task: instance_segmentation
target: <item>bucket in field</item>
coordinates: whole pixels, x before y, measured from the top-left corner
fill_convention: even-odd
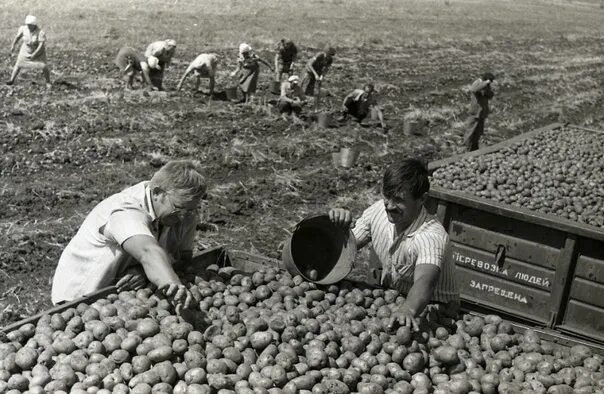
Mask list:
[[[341,166],[348,168],[351,167],[355,165],[358,158],[360,152],[358,148],[341,148],[340,155],[341,162]]]
[[[270,92],[277,95],[280,95],[281,89],[281,82],[279,81],[271,81],[270,88]]]
[[[285,244],[282,253],[282,260],[287,270],[293,275],[300,275],[307,280],[320,284],[331,284],[341,281],[350,273],[357,249],[356,242],[351,230],[346,230],[332,223],[327,215],[317,215],[305,219],[298,223],[294,231]]]
[[[321,112],[317,113],[317,122],[319,127],[324,128],[328,128],[331,124],[331,117],[329,113],[324,112]]]
[[[425,135],[425,131],[423,129],[422,124],[419,120],[413,119],[405,119],[404,122],[403,126],[403,130],[404,134],[408,136],[415,135]]]
[[[227,99],[228,100],[232,101],[237,99],[237,87],[227,87],[225,91]]]
[[[341,156],[340,152],[333,152],[332,155],[333,166],[337,167],[341,166]]]

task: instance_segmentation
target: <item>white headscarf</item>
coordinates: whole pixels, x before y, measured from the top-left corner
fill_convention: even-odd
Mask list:
[[[37,26],[37,19],[35,16],[31,15],[27,15],[25,19],[25,24],[28,25],[33,25]]]
[[[160,70],[161,68],[159,65],[159,60],[158,58],[154,56],[151,56],[147,58],[147,62],[150,68],[156,69]]]
[[[239,53],[242,54],[246,52],[250,52],[252,51],[252,47],[249,45],[245,43],[241,43],[239,47]]]

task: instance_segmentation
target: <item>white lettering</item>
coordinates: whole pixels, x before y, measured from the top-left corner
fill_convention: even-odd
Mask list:
[[[477,282],[474,280],[470,280],[470,287],[473,288],[490,293],[494,293],[496,295],[510,299],[521,303],[528,304],[527,298],[524,295],[507,290],[484,283]]]

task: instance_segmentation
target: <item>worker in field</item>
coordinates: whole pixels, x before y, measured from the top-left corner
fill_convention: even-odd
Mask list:
[[[151,90],[159,90],[153,83],[150,77],[151,70],[157,70],[161,67],[157,58],[153,56],[147,57],[144,56],[131,47],[122,47],[118,53],[115,60],[115,63],[122,73],[126,81],[125,89],[128,90],[133,89],[133,83],[136,76],[139,72],[142,76],[143,80]]]
[[[202,166],[198,162],[187,160],[169,161],[153,175],[150,181],[143,181],[103,200],[92,209],[75,235],[63,251],[54,275],[52,287],[52,304],[73,300],[110,285],[117,285],[118,291],[142,288],[149,281],[165,293],[177,307],[188,308],[193,300],[191,292],[182,284],[172,265],[191,261],[198,215],[207,189]]]
[[[21,41],[21,46],[9,81],[7,81],[7,85],[13,85],[17,77],[22,69],[40,69],[46,82],[46,88],[51,89],[50,72],[47,62],[46,53],[46,37],[45,33],[38,25],[37,18],[31,14],[25,17],[25,24],[19,28],[11,46],[11,56],[14,52],[17,44]]]
[[[150,44],[149,44],[145,52],[145,57],[156,57],[159,61],[160,68],[151,70],[150,77],[153,83],[159,90],[163,90],[163,80],[165,71],[170,65],[176,49],[176,41],[172,39],[166,39],[168,40],[156,41]]]
[[[278,44],[274,62],[275,62],[276,78],[277,81],[281,81],[283,74],[292,75],[294,71],[294,66],[297,59],[298,50],[295,44],[290,40],[285,39],[281,39]]]
[[[336,53],[334,48],[329,47],[325,50],[318,53],[306,63],[306,69],[307,73],[302,83],[306,83],[305,92],[307,96],[315,96],[315,85],[317,81],[322,81],[333,63],[333,59]]]
[[[485,121],[489,114],[489,100],[493,98],[494,94],[492,87],[496,78],[492,73],[488,72],[473,82],[469,89],[471,96],[470,115],[466,122],[466,132],[464,136],[464,144],[468,151],[473,151],[478,149],[479,145],[479,140],[484,133]]]
[[[361,89],[356,89],[349,93],[344,99],[342,105],[342,115],[337,121],[343,121],[347,120],[349,116],[353,117],[356,122],[360,123],[369,115],[373,119],[378,119],[382,128],[386,128],[382,112],[378,105],[375,95],[376,95],[375,89],[373,84],[367,84]]]
[[[195,91],[199,91],[199,89],[201,78],[205,78],[209,79],[209,95],[212,96],[214,91],[215,83],[215,77],[218,60],[217,55],[213,53],[207,54],[203,53],[196,57],[190,64],[183,75],[177,87],[177,90],[181,90],[183,84],[186,79],[192,72],[196,78]]]
[[[418,318],[426,309],[435,311],[442,315],[455,316],[459,308],[459,295],[456,283],[454,262],[444,259],[445,247],[449,239],[445,229],[435,218],[428,214],[424,205],[430,187],[427,168],[421,161],[414,159],[403,159],[390,165],[384,172],[381,188],[382,198],[366,209],[358,219],[352,230],[359,249],[371,243],[371,264],[381,270],[381,285],[398,290],[405,296],[405,300],[391,322],[392,326],[398,324],[410,326],[418,330]],[[352,222],[352,213],[348,210],[339,208],[329,210],[329,216],[333,223],[348,229]]]
[[[299,77],[293,74],[288,80],[281,83],[281,93],[277,105],[280,113],[284,120],[288,120],[286,116],[290,115],[295,123],[302,123],[302,120],[299,118],[303,105],[307,102],[303,91],[299,83],[300,81]]]
[[[272,67],[269,63],[258,56],[254,53],[252,47],[245,43],[239,45],[238,67],[230,74],[232,78],[238,75],[239,79],[239,89],[243,95],[243,98],[239,102],[249,102],[255,93],[257,88],[257,84],[260,68],[260,63],[264,64],[272,71],[274,71]]]

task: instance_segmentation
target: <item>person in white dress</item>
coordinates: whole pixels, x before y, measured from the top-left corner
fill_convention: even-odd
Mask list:
[[[25,19],[25,24],[19,28],[17,33],[12,43],[11,50],[11,54],[14,52],[19,41],[22,41],[19,53],[9,81],[6,84],[13,85],[18,75],[22,69],[41,69],[46,82],[46,87],[51,88],[50,73],[47,63],[46,54],[46,37],[45,33],[38,25],[37,18],[29,14]]]

